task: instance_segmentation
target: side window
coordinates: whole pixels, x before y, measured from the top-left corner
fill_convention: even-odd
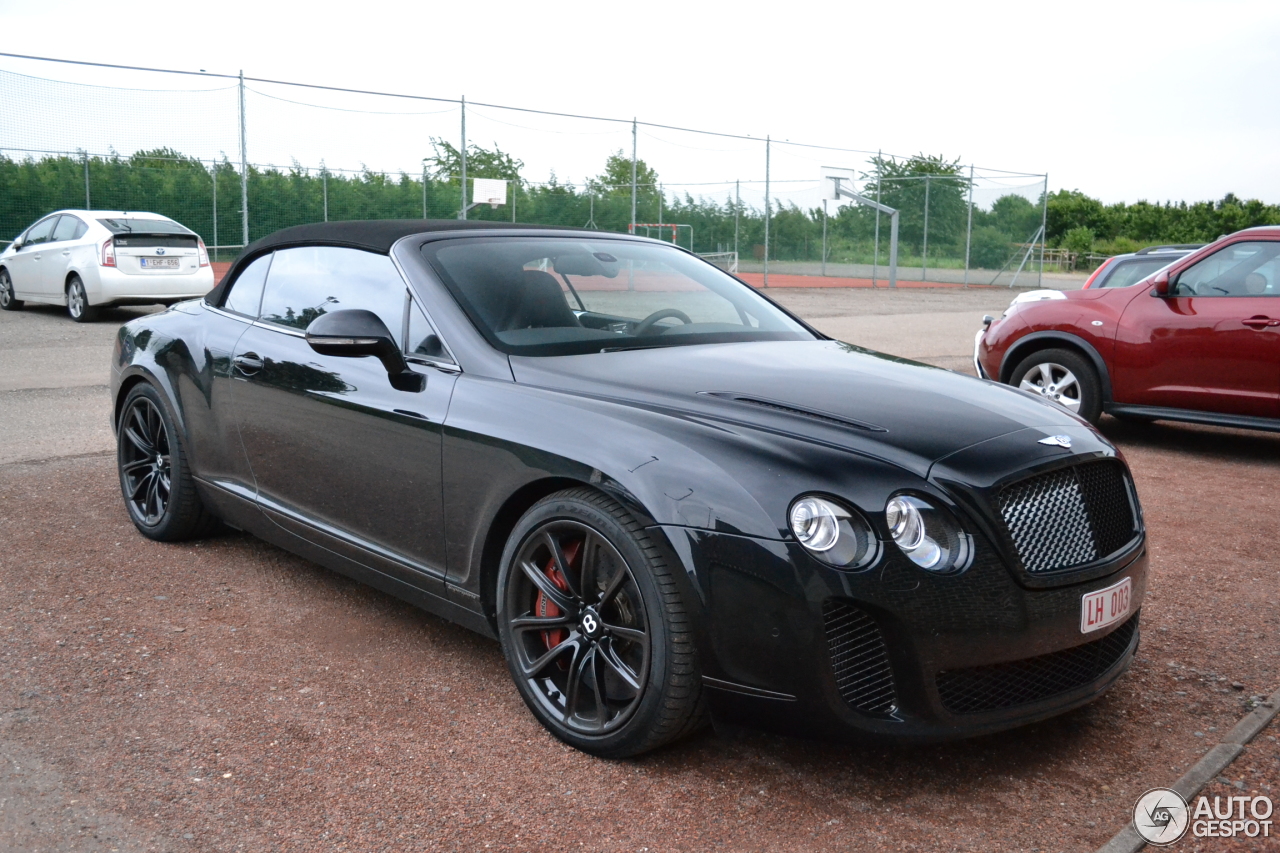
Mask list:
[[[263,296],[260,314],[261,321],[302,330],[322,314],[338,310],[357,309],[370,310],[380,317],[397,340],[403,332],[406,285],[388,256],[348,248],[312,246],[279,250],[275,252]]]
[[[1275,296],[1280,295],[1280,242],[1242,242],[1227,246],[1183,271],[1178,277],[1172,295],[1179,296],[1221,297],[1244,296]]]
[[[83,222],[71,215],[62,215],[53,231],[51,238],[53,242],[68,241],[76,239],[84,234],[87,229]]]
[[[417,303],[411,300],[409,310],[408,336],[404,350],[410,355],[417,355],[439,360],[452,361],[438,335]]]
[[[59,217],[53,216],[39,222],[31,228],[28,232],[24,245],[32,245],[41,244],[48,242],[56,222]]]
[[[223,306],[226,310],[257,319],[264,286],[273,256],[268,254],[254,260],[237,278],[232,284]]]

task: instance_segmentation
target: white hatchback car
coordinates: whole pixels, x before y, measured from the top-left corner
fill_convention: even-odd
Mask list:
[[[199,236],[174,220],[153,213],[109,211],[63,210],[44,217],[21,234],[0,255],[0,309],[15,310],[28,301],[66,306],[72,319],[82,323],[93,319],[98,307],[107,305],[172,303],[205,295],[215,284],[205,245]]]

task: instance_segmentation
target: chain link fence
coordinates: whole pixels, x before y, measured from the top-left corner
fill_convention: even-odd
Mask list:
[[[320,221],[380,218],[471,218],[648,234],[705,254],[757,285],[804,286],[803,277],[827,277],[820,284],[887,283],[888,219],[865,206],[822,201],[819,174],[823,166],[845,169],[859,192],[900,211],[899,283],[1037,285],[1046,260],[1043,226],[1047,176],[987,169],[920,155],[912,157],[668,126],[631,119],[580,116],[440,98],[347,90],[234,76],[101,66],[1,55],[0,95],[12,114],[30,118],[0,125],[0,241],[10,240],[39,217],[56,209],[146,210],[172,217],[203,236],[215,261],[230,261],[244,244],[286,226]],[[463,196],[478,177],[507,180],[506,202],[495,207]]]

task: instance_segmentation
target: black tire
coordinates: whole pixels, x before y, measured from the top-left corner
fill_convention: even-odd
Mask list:
[[[98,313],[97,307],[89,305],[87,295],[82,280],[76,275],[72,275],[68,282],[66,296],[68,313],[72,320],[82,323],[92,322],[97,319]]]
[[[121,409],[120,421],[117,427],[117,464],[122,493],[130,518],[142,534],[156,541],[173,542],[205,536],[217,526],[217,520],[203,505],[196,490],[181,437],[161,393],[152,385],[142,381],[130,390]]]
[[[504,549],[496,590],[498,631],[510,672],[525,703],[554,736],[585,752],[605,758],[627,758],[659,747],[703,727],[708,718],[690,620],[670,568],[646,530],[620,504],[602,493],[583,487],[557,493],[538,502],[519,520]]]
[[[1019,363],[1010,374],[1009,384],[1041,395],[1076,413],[1092,424],[1097,424],[1102,410],[1101,382],[1094,367],[1083,355],[1069,349],[1045,349],[1032,354]]]
[[[0,310],[14,311],[22,308],[25,303],[21,300],[16,299],[10,275],[7,270],[0,269]]]

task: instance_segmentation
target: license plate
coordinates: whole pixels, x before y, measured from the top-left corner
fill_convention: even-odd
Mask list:
[[[180,258],[140,258],[140,264],[143,269],[180,269]]]
[[[1124,619],[1130,613],[1132,581],[1127,577],[1121,581],[1107,588],[1082,596],[1081,633],[1088,633],[1101,629]]]

